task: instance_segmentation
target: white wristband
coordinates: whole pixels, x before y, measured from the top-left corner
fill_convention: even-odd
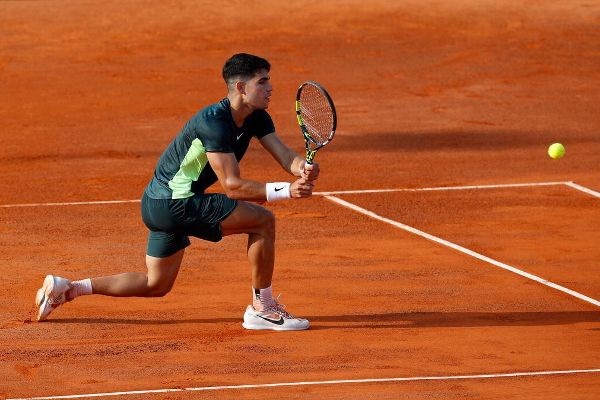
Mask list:
[[[291,198],[290,187],[290,182],[272,182],[270,183],[266,183],[266,197],[268,202],[273,201]]]

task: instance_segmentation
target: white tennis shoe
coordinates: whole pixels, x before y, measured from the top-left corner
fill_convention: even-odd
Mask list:
[[[285,305],[281,304],[274,300],[272,304],[268,306],[265,310],[261,311],[256,310],[252,305],[248,305],[244,315],[243,327],[250,330],[269,330],[288,331],[305,330],[309,328],[310,324],[308,320],[294,317],[285,310]]]
[[[38,315],[37,317],[38,321],[42,321],[46,319],[50,313],[62,304],[66,303],[66,291],[69,289],[71,281],[64,278],[51,275],[47,275],[44,280],[42,287],[37,291],[35,303],[38,308]]]

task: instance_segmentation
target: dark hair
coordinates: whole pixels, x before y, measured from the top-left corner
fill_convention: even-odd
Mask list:
[[[239,78],[246,80],[251,79],[258,72],[263,69],[270,71],[270,64],[267,60],[257,56],[245,53],[238,53],[229,58],[225,63],[223,67],[222,74],[223,78],[228,85],[233,83],[234,79]]]

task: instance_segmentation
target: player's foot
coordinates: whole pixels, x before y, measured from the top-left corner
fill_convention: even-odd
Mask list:
[[[310,324],[308,320],[295,317],[285,311],[285,305],[281,304],[274,300],[272,304],[266,307],[264,311],[257,311],[252,305],[248,305],[244,315],[243,327],[250,330],[279,330],[283,331],[290,330],[304,330],[309,328]]]
[[[38,309],[38,313],[37,320],[41,321],[45,320],[52,311],[62,304],[66,302],[65,293],[69,288],[70,280],[64,278],[51,275],[47,275],[44,280],[43,285],[37,292],[35,302]]]

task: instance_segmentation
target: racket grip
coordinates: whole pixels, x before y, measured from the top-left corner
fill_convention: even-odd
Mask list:
[[[312,160],[305,159],[305,164],[301,166],[299,170],[301,178],[303,176],[306,171],[305,168],[307,165],[311,165],[313,164]]]

